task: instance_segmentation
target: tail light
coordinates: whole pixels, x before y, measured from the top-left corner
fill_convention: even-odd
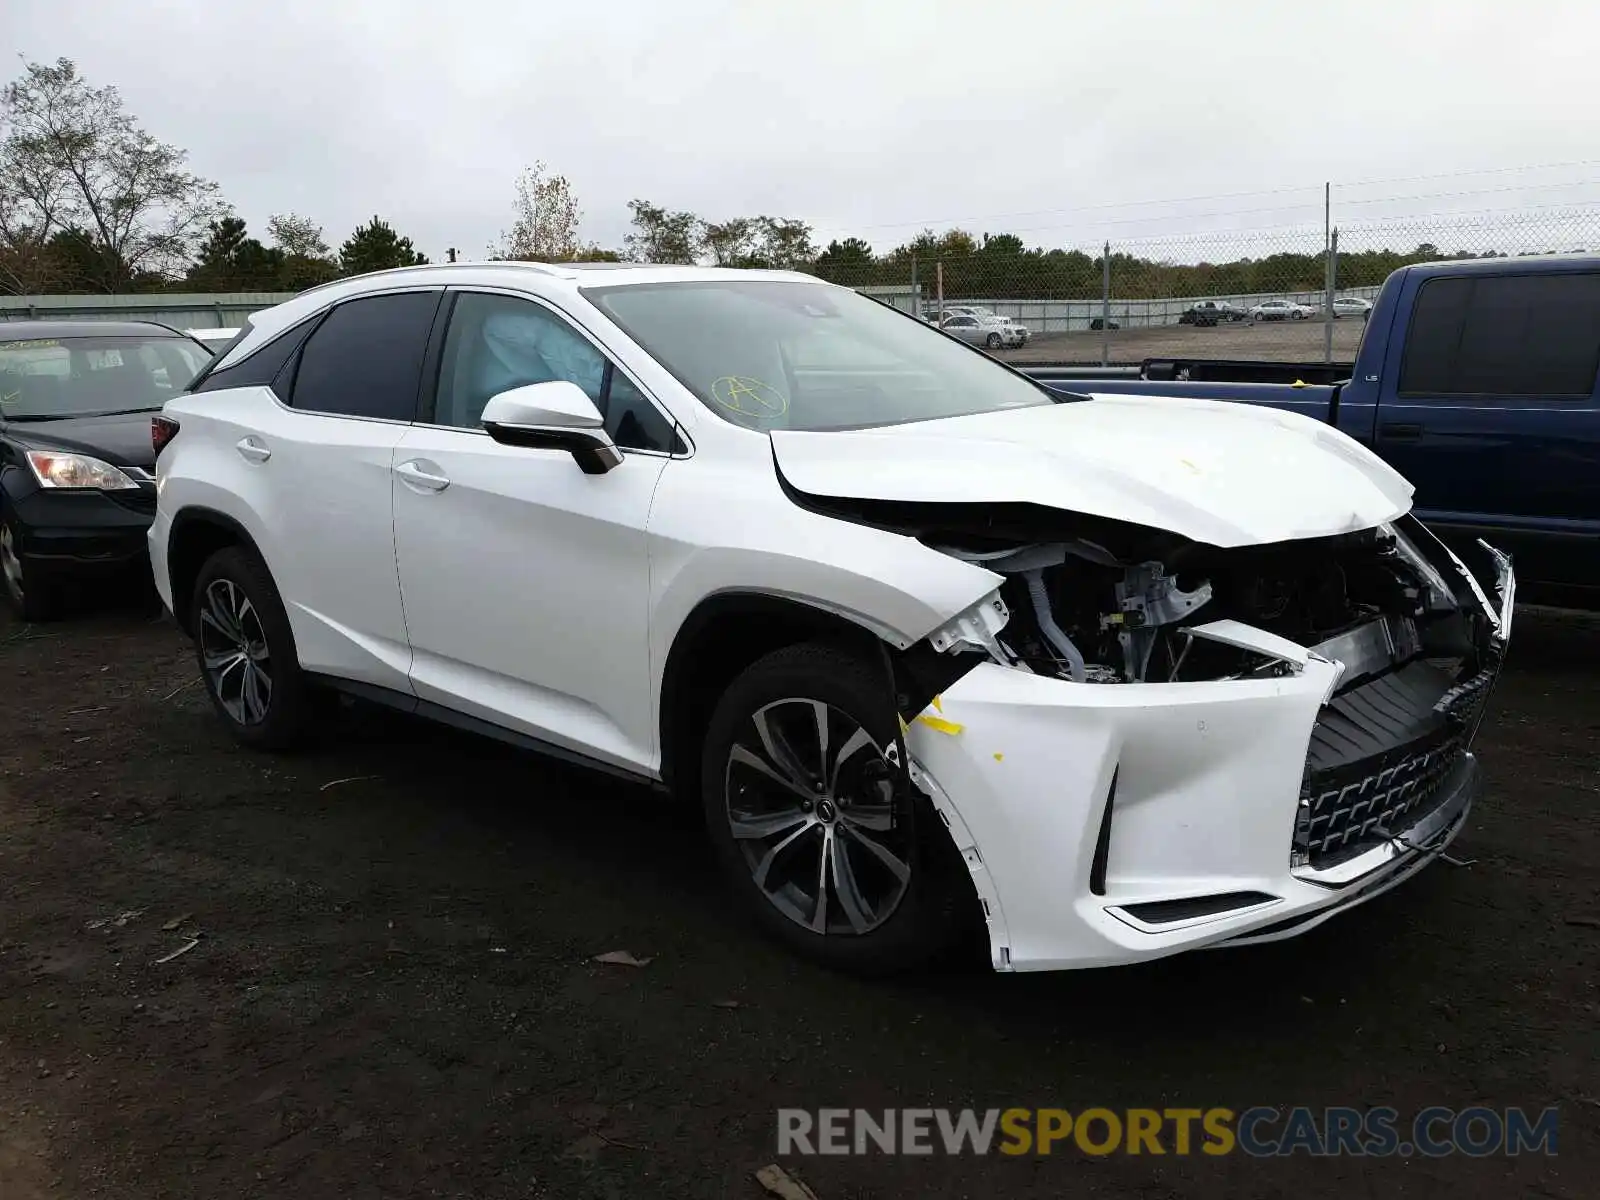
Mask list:
[[[165,416],[155,416],[152,420],[151,437],[154,453],[158,456],[162,451],[172,440],[179,430],[179,422]]]

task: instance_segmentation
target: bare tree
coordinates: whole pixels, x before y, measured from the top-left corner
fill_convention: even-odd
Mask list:
[[[581,212],[568,180],[564,176],[550,174],[541,160],[523,171],[516,180],[515,217],[511,231],[502,234],[499,246],[490,246],[490,255],[500,258],[542,261],[571,261],[586,250],[579,237]]]
[[[810,265],[817,256],[810,225],[799,219],[759,216],[753,219],[758,246],[757,253],[762,265],[782,269],[794,269]]]
[[[740,217],[721,222],[700,221],[697,226],[699,245],[717,266],[743,268],[795,268],[810,264],[816,257],[810,226],[801,220],[760,216]]]
[[[23,75],[0,92],[0,232],[8,249],[46,246],[58,235],[80,231],[95,249],[100,265],[96,284],[108,290],[129,286],[139,277],[178,275],[222,206],[216,185],[185,170],[186,153],[149,135],[124,109],[116,87],[92,88],[69,59],[60,58],[54,64],[28,63]]]
[[[699,226],[699,241],[714,265],[724,267],[746,265],[754,251],[754,227],[750,218],[733,218],[722,222],[700,221]]]
[[[296,291],[330,281],[338,276],[340,267],[325,239],[323,228],[309,217],[290,213],[272,215],[267,226],[274,250],[280,253],[282,258],[277,285]]]
[[[323,227],[310,218],[292,213],[271,215],[267,224],[267,230],[274,246],[288,256],[297,256],[309,259],[327,259],[332,252],[324,239]]]
[[[703,238],[701,222],[694,213],[686,211],[671,211],[641,199],[629,201],[632,229],[624,239],[630,261],[653,263],[694,264]]]

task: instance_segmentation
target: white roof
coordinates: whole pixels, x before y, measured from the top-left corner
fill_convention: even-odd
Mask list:
[[[783,270],[754,270],[693,266],[622,263],[538,263],[518,261],[493,261],[432,264],[374,272],[330,282],[310,289],[282,303],[249,316],[250,334],[227,354],[230,361],[242,358],[271,337],[336,301],[365,294],[404,288],[463,286],[510,287],[553,298],[570,297],[582,286],[619,286],[667,282],[707,282],[725,279],[802,282],[825,287],[837,286],[805,273]]]

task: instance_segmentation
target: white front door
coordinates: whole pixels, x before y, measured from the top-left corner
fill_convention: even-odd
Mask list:
[[[656,725],[650,701],[648,516],[657,483],[671,462],[673,428],[599,350],[554,312],[525,298],[469,291],[456,297],[428,422],[408,428],[396,449],[393,487],[395,541],[406,623],[412,650],[411,684],[420,698],[607,763],[648,773],[656,766]],[[483,433],[478,418],[490,396],[511,386],[561,377],[581,385],[607,416],[608,430],[634,430],[624,463],[604,475],[585,475],[568,451],[504,446]]]

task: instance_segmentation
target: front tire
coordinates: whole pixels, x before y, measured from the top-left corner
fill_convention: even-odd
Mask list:
[[[236,545],[219,550],[203,565],[196,580],[191,606],[197,664],[214,707],[238,741],[259,749],[284,750],[300,744],[308,730],[312,713],[312,692],[299,665],[294,638],[282,601],[264,562],[254,552]]]
[[[992,333],[986,337],[986,347],[990,350],[996,350],[1001,348],[1002,342],[1001,336],[997,334]]]
[[[56,616],[60,608],[57,590],[52,581],[42,575],[37,568],[28,565],[21,552],[21,532],[13,515],[5,507],[0,507],[0,587],[12,609],[26,622],[45,622]]]
[[[741,906],[769,935],[816,962],[858,974],[884,974],[923,965],[950,948],[970,927],[974,897],[969,876],[930,801],[908,784],[897,786],[899,773],[890,756],[897,719],[883,672],[853,653],[821,642],[779,649],[756,662],[736,679],[717,704],[703,747],[702,796],[710,839]]]

